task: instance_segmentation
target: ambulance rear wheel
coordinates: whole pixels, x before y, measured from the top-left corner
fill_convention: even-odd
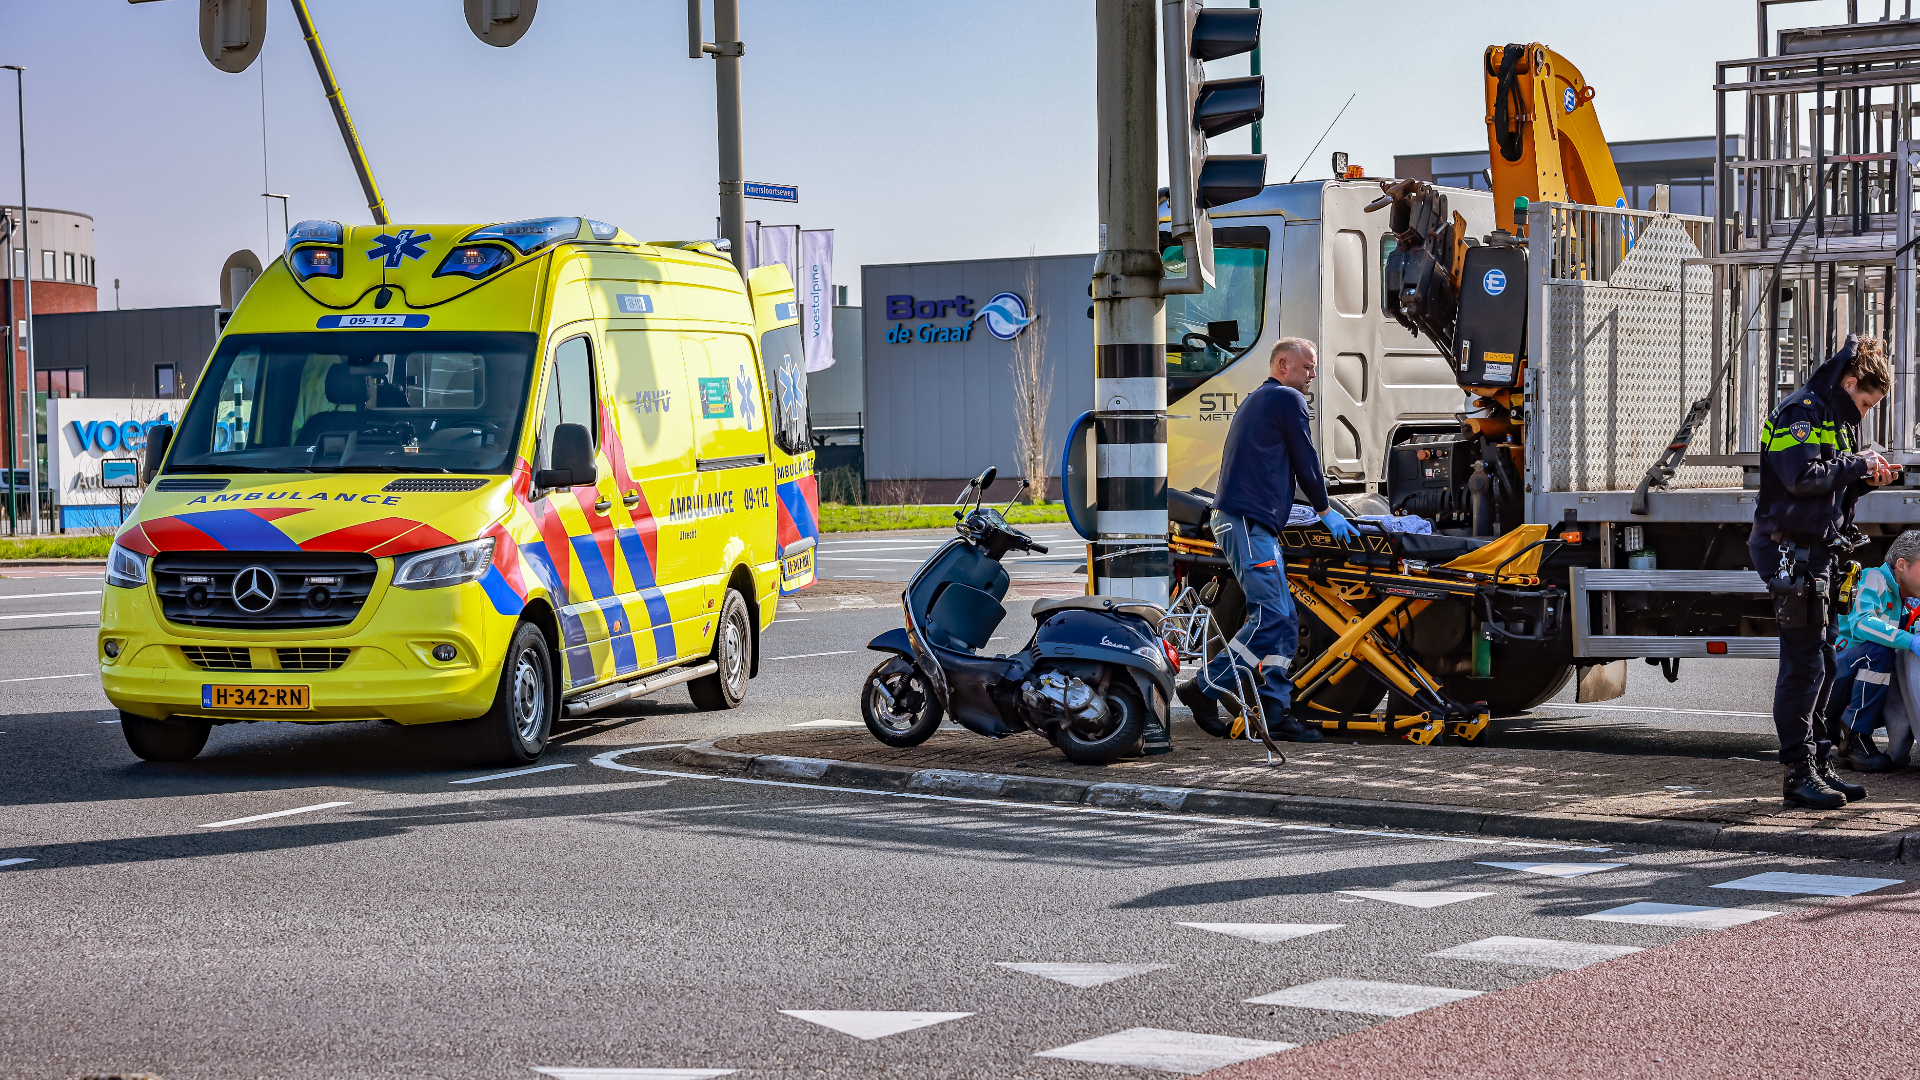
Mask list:
[[[704,711],[717,711],[735,708],[744,700],[752,663],[753,639],[748,609],[744,598],[735,590],[729,589],[721,610],[712,651],[707,658],[719,666],[715,673],[687,683],[694,706]]]
[[[193,759],[204,747],[209,738],[211,723],[207,721],[161,721],[125,712],[120,712],[122,733],[130,749],[143,760],[157,762],[183,762]]]
[[[517,627],[506,655],[492,708],[486,714],[468,723],[477,727],[481,752],[489,763],[507,766],[531,763],[540,757],[550,737],[556,706],[551,651],[544,634],[533,624],[523,622]]]

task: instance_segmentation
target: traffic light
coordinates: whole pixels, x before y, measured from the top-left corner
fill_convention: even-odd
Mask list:
[[[538,0],[464,0],[464,14],[471,31],[483,42],[496,47],[509,47],[523,36],[535,16]]]
[[[1207,80],[1203,63],[1252,51],[1258,44],[1262,12],[1259,8],[1209,9],[1199,0],[1162,0],[1164,65],[1167,89],[1170,233],[1174,241],[1194,241],[1201,279],[1208,287],[1214,284],[1211,226],[1206,209],[1256,196],[1265,185],[1265,155],[1208,155],[1207,139],[1252,124],[1264,115],[1264,78],[1260,76]]]

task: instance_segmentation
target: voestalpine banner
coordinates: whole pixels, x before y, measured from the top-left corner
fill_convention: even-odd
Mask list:
[[[47,418],[52,501],[63,506],[116,504],[119,492],[104,485],[102,474],[103,460],[144,456],[146,431],[156,423],[172,423],[172,415],[186,402],[174,400],[138,399],[56,398],[48,400]],[[226,433],[224,428],[216,432],[216,444]]]
[[[743,272],[753,269],[762,264],[759,258],[759,246],[760,222],[755,220],[745,222],[745,233],[743,239],[743,249],[744,261],[740,264]]]
[[[806,370],[811,373],[831,367],[834,362],[832,321],[834,292],[833,258],[834,230],[806,230],[801,235],[800,273],[795,280],[796,292],[802,306],[802,326]]]

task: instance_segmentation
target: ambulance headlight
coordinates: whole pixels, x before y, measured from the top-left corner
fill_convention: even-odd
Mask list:
[[[575,217],[535,219],[486,226],[462,237],[462,243],[485,239],[500,240],[513,244],[522,255],[527,255],[556,242],[578,238],[582,227],[582,219]]]
[[[491,564],[495,541],[492,536],[474,542],[426,550],[397,558],[392,585],[401,588],[421,590],[453,586],[477,580]]]
[[[323,247],[305,247],[293,251],[287,256],[289,265],[298,278],[303,281],[315,277],[328,277],[337,278],[342,275],[342,249]]]
[[[108,585],[124,588],[141,588],[148,582],[147,557],[116,544],[111,546],[108,554],[105,580]]]
[[[466,276],[476,279],[483,278],[510,264],[514,257],[504,248],[491,244],[457,246],[448,253],[434,273],[435,277],[454,275]]]

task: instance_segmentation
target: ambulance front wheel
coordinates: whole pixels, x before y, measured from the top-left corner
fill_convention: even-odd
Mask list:
[[[207,721],[166,721],[156,720],[123,711],[120,715],[123,736],[131,750],[143,760],[155,762],[184,762],[196,757],[208,740],[212,724]]]
[[[748,606],[738,590],[729,589],[722,605],[713,648],[708,658],[719,667],[713,674],[691,681],[688,685],[690,696],[695,706],[702,711],[717,711],[735,708],[744,700],[751,668],[753,641]]]
[[[543,753],[551,732],[556,706],[550,645],[541,631],[531,623],[522,623],[517,627],[506,655],[492,709],[469,723],[476,727],[482,754],[490,763],[508,766],[531,763]]]

